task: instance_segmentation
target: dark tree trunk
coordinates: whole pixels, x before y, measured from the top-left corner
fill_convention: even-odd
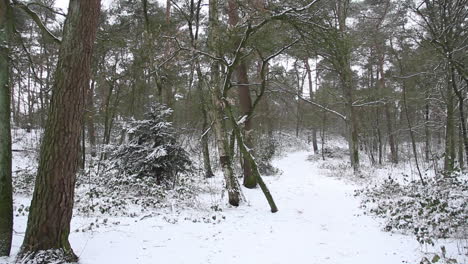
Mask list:
[[[308,79],[309,93],[309,97],[312,102],[314,100],[313,81],[311,68],[307,58],[303,60],[305,61],[304,62],[307,73]],[[311,131],[312,135],[312,141],[313,149],[315,154],[318,153],[317,134],[316,124],[313,124],[312,127]],[[313,115],[316,115],[315,111],[314,110]]]
[[[458,90],[456,77],[455,76],[455,70],[452,65],[451,67],[450,65],[450,76],[452,87],[458,99],[459,105],[459,113],[461,129],[461,136],[459,144],[463,144],[466,156],[468,157],[468,139],[464,109],[464,96],[462,92]]]
[[[0,43],[5,43],[0,45],[0,134],[0,257],[10,255],[13,229],[13,211],[12,188],[12,158],[11,153],[10,102],[11,98],[10,91],[10,80],[9,73],[10,69],[9,62],[9,49],[8,45],[12,31],[11,25],[13,18],[9,0],[0,0]]]
[[[84,113],[84,98],[89,85],[92,54],[100,11],[100,0],[71,0],[64,28],[64,34],[60,49],[51,102],[43,140],[41,147],[38,171],[25,237],[19,254],[20,258],[34,258],[37,253],[42,250],[57,249],[62,251],[61,261],[73,262],[78,260],[72,249],[68,240],[74,200],[74,191],[79,158],[80,142]]]
[[[431,136],[429,128],[430,108],[429,101],[429,97],[427,92],[426,96],[425,111],[425,158],[427,162],[430,160],[431,144]]]
[[[208,122],[208,113],[207,106],[208,102],[205,98],[205,95],[203,89],[203,74],[200,66],[197,62],[196,68],[198,81],[197,88],[199,93],[200,101],[200,106],[202,114],[203,121],[202,126],[202,130],[201,143],[203,158],[204,169],[205,177],[208,178],[215,176],[212,171],[209,150],[209,136],[208,138],[210,126]]]

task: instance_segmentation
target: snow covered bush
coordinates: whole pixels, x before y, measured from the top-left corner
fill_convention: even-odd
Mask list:
[[[128,142],[123,144],[112,153],[110,159],[114,166],[121,172],[140,179],[149,178],[155,180],[157,185],[173,186],[179,173],[189,172],[191,169],[191,163],[188,153],[177,143],[174,130],[171,123],[166,120],[171,114],[172,110],[162,105],[157,104],[152,106],[149,111],[145,114],[146,119],[131,122],[131,127],[127,132],[129,138]]]
[[[413,233],[421,244],[428,244],[433,245],[435,240],[441,238],[468,238],[468,181],[459,176],[454,176],[450,177],[428,178],[425,186],[418,181],[412,181],[406,184],[400,183],[389,177],[383,184],[357,191],[357,194],[363,196],[362,207],[372,214],[385,218],[386,222],[385,231],[399,230],[406,233]]]
[[[255,153],[257,160],[259,170],[261,174],[265,176],[278,174],[279,170],[272,165],[272,161],[277,153],[277,149],[278,143],[276,138],[267,136],[259,136],[256,140],[256,148]]]
[[[88,176],[79,177],[77,185],[81,187],[77,194],[77,211],[82,214],[128,215],[133,216],[148,209],[168,207],[177,204],[181,206],[185,204],[192,203],[197,191],[197,185],[189,155],[177,141],[175,130],[167,119],[171,115],[171,110],[161,105],[153,105],[145,115],[146,119],[131,122],[127,131],[128,140],[121,145],[114,148],[108,160],[101,166],[105,167],[94,175],[93,171],[87,172]]]

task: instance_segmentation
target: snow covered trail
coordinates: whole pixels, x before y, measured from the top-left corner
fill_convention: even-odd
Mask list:
[[[414,238],[382,232],[381,228],[376,220],[364,215],[358,208],[359,202],[353,195],[354,186],[341,180],[325,176],[313,161],[306,161],[309,152],[297,152],[275,161],[275,165],[282,170],[283,174],[277,177],[265,177],[279,208],[279,212],[275,214],[270,213],[267,203],[260,190],[243,190],[251,205],[244,205],[239,208],[226,208],[222,214],[227,218],[217,224],[196,223],[182,220],[174,224],[170,224],[159,217],[155,217],[138,220],[131,218],[121,218],[119,225],[112,226],[92,232],[73,232],[71,236],[72,247],[79,256],[82,264],[100,264],[105,263],[118,264],[187,263],[194,264],[243,263],[259,263],[272,264],[276,263],[339,264],[373,264],[420,263],[420,247]],[[17,223],[16,230],[24,230],[25,220]],[[15,252],[23,237],[15,236]],[[72,224],[75,229],[80,225],[80,218],[76,218]],[[113,217],[108,221],[117,221]]]

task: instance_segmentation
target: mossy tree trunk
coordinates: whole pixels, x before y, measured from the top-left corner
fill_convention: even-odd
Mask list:
[[[90,69],[100,10],[100,0],[70,0],[68,14],[65,21],[63,38],[60,48],[59,56],[48,117],[40,152],[38,172],[29,215],[25,237],[20,251],[19,258],[33,258],[40,250],[62,250],[64,261],[76,261],[77,257],[74,253],[68,240],[74,200],[74,191],[80,151],[80,140],[84,115],[85,97],[90,82]]]
[[[13,211],[12,188],[12,167],[10,117],[10,98],[9,57],[9,40],[12,32],[11,27],[13,18],[9,0],[0,0],[0,121],[0,209],[0,256],[7,256],[10,254],[12,238],[13,224]]]
[[[249,149],[253,149],[253,127],[251,115],[252,109],[252,101],[250,93],[250,89],[248,75],[248,64],[243,60],[237,67],[235,71],[238,87],[237,86],[240,107],[242,114],[246,116],[251,116],[244,123],[243,131],[245,144]],[[257,185],[257,181],[252,172],[252,169],[246,157],[243,157],[243,185],[248,188],[255,188]],[[239,14],[238,10],[239,6],[236,0],[228,0],[228,9],[229,25],[235,28],[239,22]],[[237,46],[240,43],[236,43]]]
[[[232,164],[232,157],[229,148],[229,143],[227,135],[227,130],[225,118],[225,106],[223,100],[220,65],[219,61],[212,61],[211,66],[211,80],[212,115],[213,123],[217,144],[220,163],[226,183],[226,188],[228,193],[229,205],[238,206],[240,202],[240,190],[239,185],[233,171]],[[208,49],[219,57],[220,53],[217,46],[220,41],[218,2],[218,0],[209,0],[209,30]]]

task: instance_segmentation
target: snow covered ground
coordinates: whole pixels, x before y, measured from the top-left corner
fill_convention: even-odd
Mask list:
[[[268,205],[260,190],[243,190],[248,202],[238,208],[223,208],[223,212],[212,212],[189,210],[179,213],[168,211],[164,213],[155,213],[148,217],[128,218],[112,218],[96,220],[83,217],[75,217],[72,222],[71,243],[82,264],[109,263],[115,264],[144,263],[223,263],[321,263],[371,264],[419,263],[424,250],[413,237],[383,232],[378,220],[366,215],[359,208],[359,199],[353,196],[353,192],[358,186],[335,177],[330,177],[330,173],[318,166],[319,162],[307,160],[310,153],[305,151],[293,152],[275,161],[275,165],[284,172],[280,176],[264,177],[274,196],[280,211],[273,215],[269,210]],[[15,219],[15,230],[13,254],[17,252],[22,241],[27,220],[26,216],[20,216]],[[455,254],[456,243],[449,244],[445,243],[451,253]],[[91,222],[95,222],[88,231],[75,231],[89,228]],[[194,221],[204,216],[207,221]],[[8,263],[8,259],[0,259],[0,263]]]

